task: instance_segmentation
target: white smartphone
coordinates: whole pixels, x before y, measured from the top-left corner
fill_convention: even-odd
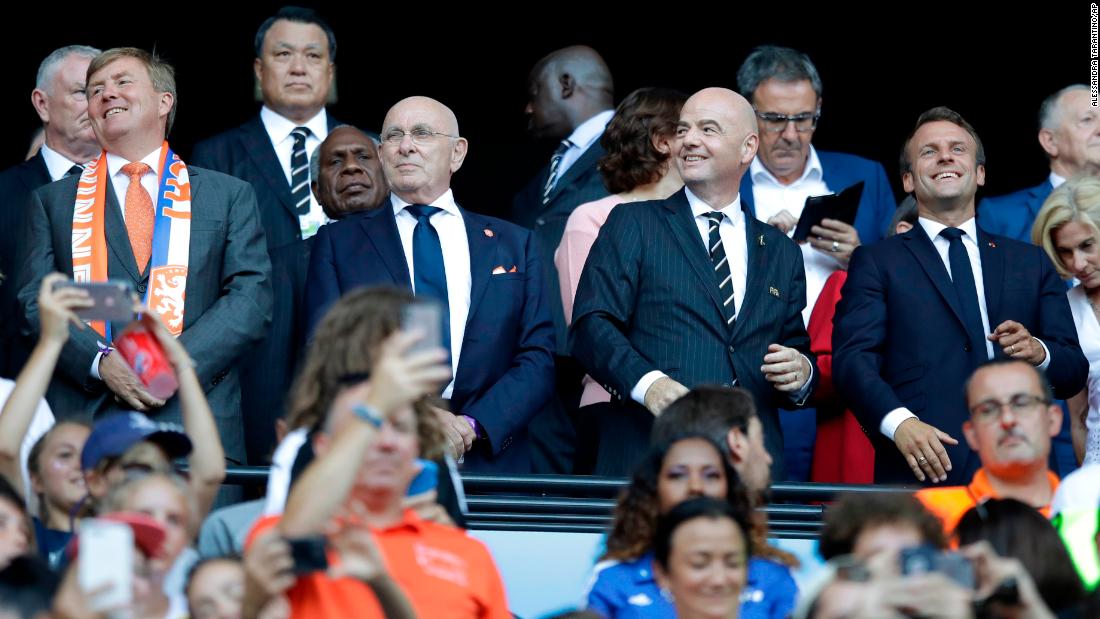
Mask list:
[[[86,519],[81,523],[78,538],[79,547],[78,566],[78,578],[81,589],[87,593],[108,583],[112,584],[108,590],[90,599],[91,609],[97,612],[129,605],[132,600],[132,592],[134,549],[134,536],[131,528],[127,524],[97,519]]]
[[[405,331],[419,330],[424,333],[424,338],[412,346],[409,352],[417,352],[423,350],[430,350],[442,347],[443,311],[442,304],[433,299],[418,298],[403,307],[401,322],[401,329]]]

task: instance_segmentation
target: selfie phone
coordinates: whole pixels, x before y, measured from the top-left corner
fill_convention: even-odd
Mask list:
[[[940,572],[961,586],[967,589],[973,589],[975,581],[973,567],[969,560],[956,552],[942,552],[931,546],[924,545],[916,547],[902,549],[899,556],[900,570],[903,575],[923,574],[933,572]]]
[[[85,593],[109,583],[111,587],[106,591],[90,599],[91,610],[99,611],[126,606],[132,602],[133,563],[135,550],[133,530],[127,524],[97,519],[86,519],[81,524],[78,536],[78,578],[80,587]]]
[[[326,537],[321,536],[286,539],[290,549],[294,565],[293,570],[295,575],[302,575],[320,571],[324,571],[328,569]]]
[[[78,282],[70,280],[55,283],[51,290],[55,290],[65,287],[83,289],[94,303],[92,307],[76,310],[75,314],[83,321],[130,322],[134,318],[133,303],[133,289],[130,283],[124,281],[114,280],[103,282]]]
[[[402,309],[401,326],[402,331],[421,331],[425,336],[409,349],[409,353],[431,350],[443,347],[442,331],[443,327],[443,309],[441,303],[433,299],[417,298]]]
[[[420,471],[412,481],[407,492],[407,496],[414,496],[428,492],[436,489],[438,482],[438,466],[434,461],[422,459],[415,460],[421,467]]]

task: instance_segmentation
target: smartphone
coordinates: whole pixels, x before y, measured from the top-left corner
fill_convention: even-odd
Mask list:
[[[85,519],[81,524],[78,536],[79,551],[78,560],[78,580],[82,590],[90,591],[110,582],[110,589],[90,599],[91,610],[99,611],[126,606],[132,602],[133,563],[135,550],[133,531],[128,524],[96,519]]]
[[[327,553],[327,542],[324,536],[312,536],[311,537],[295,538],[286,540],[290,547],[294,566],[293,570],[296,575],[301,575],[328,570]]]
[[[65,287],[78,288],[86,291],[94,305],[89,308],[76,310],[76,314],[81,320],[88,321],[130,322],[134,319],[133,302],[133,288],[129,282],[117,280],[111,280],[104,282],[78,282],[70,280],[54,283],[53,290]]]
[[[407,496],[416,496],[436,489],[438,482],[438,466],[434,461],[422,459],[415,460],[421,467],[420,471],[412,481],[407,492]]]
[[[425,350],[431,350],[443,347],[443,311],[442,304],[433,299],[417,298],[402,309],[401,326],[402,331],[411,331],[416,330],[424,333],[424,337],[410,348],[410,352],[417,352]]]
[[[940,572],[961,586],[967,589],[973,589],[975,581],[972,563],[963,556],[953,552],[942,552],[933,547],[925,545],[912,548],[902,549],[899,556],[900,570],[903,575],[922,574],[932,572]]]

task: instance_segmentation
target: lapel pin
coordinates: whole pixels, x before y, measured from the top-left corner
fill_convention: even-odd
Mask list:
[[[758,239],[759,245],[760,246],[762,247],[766,245],[765,239],[764,235],[760,235]]]
[[[769,287],[769,293],[774,296],[777,297],[781,296],[777,288],[773,287]]]
[[[989,241],[988,244],[990,248],[996,248],[996,246],[995,242],[991,241]]]
[[[486,227],[483,231],[486,237],[492,238],[496,235],[494,233],[491,229],[487,228]]]

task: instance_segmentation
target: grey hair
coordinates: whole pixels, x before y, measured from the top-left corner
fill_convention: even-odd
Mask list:
[[[59,64],[70,55],[74,54],[92,59],[100,54],[101,50],[93,47],[82,45],[71,45],[56,49],[52,52],[40,63],[36,76],[36,89],[47,91]]]
[[[1061,122],[1064,110],[1060,104],[1062,96],[1071,92],[1081,90],[1086,91],[1090,91],[1089,87],[1083,84],[1073,84],[1059,90],[1045,99],[1042,103],[1039,109],[1038,120],[1040,129],[1056,129]]]
[[[740,94],[751,101],[754,93],[761,83],[769,79],[775,79],[781,82],[795,82],[803,80],[809,80],[818,99],[822,97],[823,88],[817,69],[807,55],[791,48],[769,45],[763,45],[755,48],[744,61],[737,73],[737,83]]]

